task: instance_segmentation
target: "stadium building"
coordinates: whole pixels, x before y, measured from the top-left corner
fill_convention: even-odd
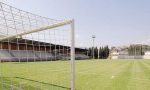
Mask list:
[[[131,44],[130,46],[116,47],[112,47],[111,51],[110,52],[111,59],[150,59],[150,46],[149,45],[135,44]]]
[[[40,61],[47,60],[45,61],[54,60],[70,60],[70,48],[69,46],[65,46],[49,43],[44,42],[36,41],[25,39],[20,38],[16,38],[11,40],[5,40],[7,41],[0,42],[0,57],[1,61],[27,61],[25,60],[32,61]],[[76,56],[75,54],[76,59],[87,59],[90,57],[86,56],[86,54],[87,50],[85,49],[79,48],[75,48]]]

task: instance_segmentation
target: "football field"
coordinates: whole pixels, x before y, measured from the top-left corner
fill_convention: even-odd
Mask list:
[[[80,61],[76,61],[76,90],[150,90],[150,60],[82,60]],[[9,62],[0,63],[0,90],[70,90],[70,76],[71,78],[70,69],[70,62],[68,61],[50,61],[48,62],[27,62],[29,63],[23,62],[19,63],[15,62]]]

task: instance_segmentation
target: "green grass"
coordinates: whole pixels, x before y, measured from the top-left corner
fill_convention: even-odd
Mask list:
[[[150,90],[150,60],[85,60],[81,61],[76,61],[76,90]],[[0,90],[21,90],[21,88],[24,90],[70,90],[70,62],[68,61],[55,61],[51,62],[32,62],[24,63],[26,62],[18,63],[14,63],[16,62],[10,63],[0,63]]]

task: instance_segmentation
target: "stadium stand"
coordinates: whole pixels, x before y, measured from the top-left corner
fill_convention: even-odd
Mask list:
[[[17,59],[11,55],[8,50],[2,49],[4,50],[0,50],[0,59],[2,60],[9,61],[12,60],[10,61]]]
[[[42,51],[36,51],[34,52],[37,57],[39,57],[40,60],[54,60],[55,59],[54,55],[53,55],[50,53]]]
[[[75,58],[78,60],[89,59],[89,56],[88,56],[84,54],[75,54]]]
[[[48,61],[63,60],[70,60],[70,53],[68,53],[70,49],[70,47],[68,46],[58,45],[50,43],[43,42],[37,41],[33,41],[26,39],[18,38],[20,39],[16,38],[18,39],[12,39],[13,43],[10,43],[7,41],[0,42],[1,47],[0,48],[0,61],[42,61],[40,60],[44,61]],[[76,51],[75,58],[76,59],[78,60],[89,59],[89,56],[86,56],[85,52],[87,52],[87,50],[82,48],[75,48],[75,53]],[[15,43],[18,41],[20,44]],[[36,45],[39,44],[40,44],[40,47]],[[24,42],[27,42],[27,44],[24,44]],[[33,43],[33,45],[30,44]],[[25,48],[28,47],[27,49]],[[19,51],[18,49],[19,47]]]
[[[31,60],[29,61],[34,60],[38,60],[39,59],[32,51],[28,50],[12,50],[9,52],[13,54],[11,55],[15,55],[13,56],[15,57],[19,60],[23,60],[21,61],[27,60]]]

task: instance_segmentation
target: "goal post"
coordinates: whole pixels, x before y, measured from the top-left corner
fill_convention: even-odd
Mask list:
[[[8,5],[0,2],[0,63],[0,89],[24,90],[29,89],[27,90],[40,89],[45,90],[52,89],[50,90],[64,89],[68,89],[75,90],[75,32],[74,19],[70,20],[56,20],[44,17],[27,12]]]
[[[53,24],[49,26],[38,29],[32,30],[18,34],[10,36],[7,36],[3,38],[0,38],[0,41],[2,41],[17,38],[15,37],[22,36],[28,34],[37,32],[42,31],[49,29],[50,29],[62,26],[69,24],[71,25],[71,54],[70,52],[71,56],[71,90],[75,90],[75,42],[74,38],[75,40],[74,35],[74,20],[67,20],[69,21],[64,21]]]
[[[72,20],[71,27],[71,90],[75,90],[75,37],[74,34],[75,36],[74,32],[75,34],[74,29],[74,20]]]

